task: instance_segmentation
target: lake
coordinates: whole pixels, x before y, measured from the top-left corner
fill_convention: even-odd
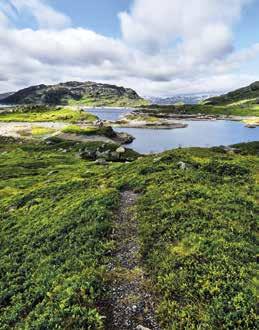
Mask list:
[[[182,120],[181,122],[188,124],[188,127],[180,129],[162,129],[140,128],[114,128],[115,131],[120,132],[126,132],[134,136],[136,140],[126,146],[142,153],[152,153],[161,152],[170,149],[181,147],[209,147],[223,145],[229,145],[242,142],[256,141],[259,140],[259,127],[253,129],[245,127],[243,123],[234,121],[219,120],[213,121],[198,121]],[[104,120],[116,120],[126,112],[130,112],[130,109],[96,109],[87,109],[87,111],[95,114],[100,118]]]
[[[119,119],[126,114],[132,112],[133,110],[134,109],[126,108],[86,108],[85,111],[89,112],[97,116],[102,120],[108,120],[115,121]]]

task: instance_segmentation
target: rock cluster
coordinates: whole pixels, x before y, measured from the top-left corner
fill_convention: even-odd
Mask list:
[[[79,152],[79,156],[84,159],[91,160],[95,161],[98,164],[105,165],[108,161],[115,162],[126,162],[133,161],[135,158],[128,154],[126,149],[122,146],[117,148],[115,151],[113,147],[112,149],[107,149],[104,144],[102,146],[96,149],[91,149],[87,147]]]

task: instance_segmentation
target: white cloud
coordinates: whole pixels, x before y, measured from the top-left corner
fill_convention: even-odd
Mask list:
[[[0,70],[1,74],[0,88],[2,92],[40,83],[53,83],[69,80],[91,80],[111,82],[135,88],[144,95],[166,95],[187,92],[194,92],[229,89],[233,87],[238,87],[245,83],[249,83],[256,78],[253,74],[241,74],[240,69],[243,63],[250,61],[259,56],[259,44],[253,45],[249,48],[238,52],[234,50],[232,30],[234,23],[239,19],[243,7],[250,0],[192,0],[186,1],[172,0],[135,0],[130,13],[121,13],[120,17],[123,36],[122,40],[109,38],[83,28],[72,28],[68,17],[56,11],[48,5],[46,1],[38,0],[8,0],[5,4],[11,4],[21,14],[25,9],[35,18],[38,24],[38,29],[18,29],[12,24],[15,11],[11,13],[13,7],[0,7]]]
[[[43,0],[4,0],[6,3],[6,9],[11,16],[18,15],[22,15],[25,13],[29,14],[34,17],[38,25],[39,29],[59,29],[70,26],[71,22],[70,18],[62,13],[55,10],[51,7]]]

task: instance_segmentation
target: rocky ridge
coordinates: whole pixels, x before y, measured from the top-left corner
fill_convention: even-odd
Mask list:
[[[54,85],[45,85],[43,84],[26,88],[6,97],[1,100],[2,103],[11,104],[37,104],[60,105],[72,104],[93,105],[118,105],[125,106],[128,104],[136,105],[140,104],[144,101],[133,89],[121,87],[114,85],[104,84],[92,82],[82,82],[70,81],[72,82],[61,83]]]
[[[223,95],[215,97],[210,98],[204,101],[204,103],[212,105],[225,105],[244,100],[255,99],[257,99],[257,102],[259,102],[259,81],[256,81],[248,86],[235,90]]]

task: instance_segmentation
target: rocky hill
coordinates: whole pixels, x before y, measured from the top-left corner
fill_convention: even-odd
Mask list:
[[[0,96],[0,100],[1,100],[5,99],[13,94],[12,92],[8,93],[1,93]]]
[[[70,105],[103,106],[136,106],[148,103],[138,95],[133,89],[121,87],[114,85],[104,84],[92,82],[67,82],[54,85],[45,85],[43,84],[26,88],[19,91],[1,100],[2,103],[11,104],[36,104],[59,105]]]
[[[241,101],[249,100],[254,99],[258,99],[259,101],[259,81],[256,81],[250,85],[230,92],[221,96],[213,97],[208,99],[204,101],[204,103],[214,105],[225,105]]]

